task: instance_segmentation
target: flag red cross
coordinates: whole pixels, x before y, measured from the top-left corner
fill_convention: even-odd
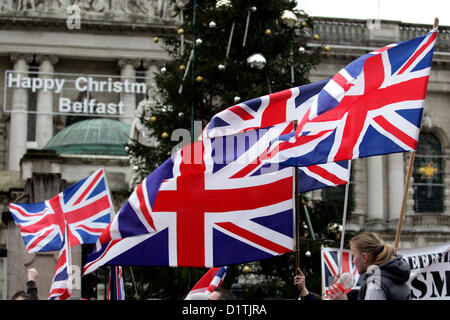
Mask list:
[[[250,187],[225,190],[206,190],[205,185],[205,164],[186,164],[184,157],[180,167],[180,174],[177,178],[177,190],[160,190],[155,200],[154,207],[154,212],[177,212],[176,226],[177,230],[177,264],[187,266],[205,266],[205,213],[223,213],[241,210],[249,210],[292,199],[292,177],[282,179],[274,183]],[[280,254],[291,250],[264,238],[231,222],[222,222],[217,225],[239,236]],[[275,192],[276,196],[274,196],[274,189],[280,192]],[[182,149],[182,158],[185,154]]]
[[[63,198],[61,194],[49,200],[49,203],[55,214],[55,218],[63,234],[65,233],[65,222],[67,222],[70,247],[80,244],[80,240],[73,233],[72,228],[81,228],[87,231],[92,232],[101,233],[104,229],[93,228],[89,227],[84,224],[78,224],[79,222],[86,221],[92,216],[92,212],[100,212],[110,208],[110,203],[108,197],[104,196],[90,203],[81,205],[77,208],[81,201],[86,197],[88,193],[97,182],[98,180],[102,178],[103,171],[99,171],[88,187],[73,203],[73,205],[69,204],[75,199],[69,199],[66,205]]]

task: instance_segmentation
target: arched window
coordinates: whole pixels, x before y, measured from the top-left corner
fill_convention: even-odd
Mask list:
[[[419,213],[424,212],[443,212],[443,198],[445,185],[443,183],[443,157],[441,144],[439,140],[434,134],[421,132],[420,134],[414,162],[414,169],[413,173],[414,181],[413,185],[414,191],[414,210]]]

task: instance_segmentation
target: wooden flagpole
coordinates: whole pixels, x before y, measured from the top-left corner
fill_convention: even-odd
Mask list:
[[[408,170],[403,195],[400,214],[395,237],[394,246],[395,252],[397,253],[402,227],[403,222],[405,213],[405,209],[407,197],[409,186],[410,179],[412,172],[415,155],[415,151],[410,154],[412,155],[411,156],[409,162]],[[434,20],[433,29],[437,27],[439,23],[439,19],[436,17]]]
[[[410,179],[413,167],[413,164],[415,156],[415,152],[412,152],[410,157],[408,169],[405,186],[404,189],[402,202],[400,212],[395,239],[394,246],[395,252],[397,253],[399,242],[402,226],[404,217],[406,201],[408,192]]]
[[[342,273],[342,262],[343,250],[345,234],[346,220],[348,204],[348,198],[350,182],[351,166],[352,160],[349,160],[348,164],[349,176],[349,180],[345,188],[344,204],[343,213],[343,219],[342,226],[340,243],[339,256],[339,265],[338,272]]]
[[[300,267],[300,219],[299,208],[300,210],[299,203],[299,189],[298,172],[298,168],[296,165],[294,168],[294,187],[295,207],[295,211],[296,233],[295,256],[295,273],[297,273],[297,271]],[[298,123],[295,119],[293,122],[293,131],[295,132],[297,128]]]

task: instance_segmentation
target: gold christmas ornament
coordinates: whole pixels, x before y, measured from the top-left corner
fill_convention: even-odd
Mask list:
[[[167,139],[169,136],[170,135],[166,132],[163,132],[161,136],[163,139]]]
[[[265,35],[270,36],[272,33],[271,29],[266,29],[265,31]]]
[[[179,70],[182,71],[184,71],[186,68],[186,66],[182,64],[182,65],[179,66]]]
[[[158,37],[154,37],[153,40],[154,43],[158,43],[159,42],[159,38]]]
[[[330,47],[327,45],[325,46],[324,47],[324,51],[330,51]]]
[[[315,34],[313,37],[314,40],[319,40],[319,38],[320,38],[318,34]]]
[[[203,77],[199,76],[197,76],[195,80],[197,81],[195,82],[202,82],[203,81]]]
[[[183,35],[184,33],[184,29],[180,28],[179,30],[178,28],[178,33],[179,35]]]
[[[150,119],[152,123],[153,121],[153,123],[157,121],[157,118],[154,116],[153,115]]]
[[[308,25],[309,24],[305,21],[302,21],[301,26],[303,27],[307,27]]]

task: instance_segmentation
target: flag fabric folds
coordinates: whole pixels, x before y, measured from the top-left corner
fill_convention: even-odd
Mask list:
[[[19,225],[26,249],[29,253],[38,252],[55,251],[60,250],[63,246],[65,236],[69,238],[71,246],[83,243],[95,243],[98,237],[109,224],[111,213],[113,209],[110,194],[103,169],[98,169],[93,174],[70,187],[51,199],[46,201],[32,204],[26,203],[10,203],[9,208],[15,221]],[[68,226],[68,235],[65,234],[65,222]]]
[[[241,132],[281,125],[286,126],[286,130],[282,133],[290,133],[293,129],[292,122],[302,118],[329,80],[329,79],[285,90],[250,100],[233,106],[222,111],[215,115],[207,125],[203,133],[203,139],[234,135]],[[350,174],[347,161],[335,163],[329,163],[319,164],[308,167],[299,167],[299,192],[305,192],[326,187],[341,185],[348,183]]]
[[[158,232],[149,232],[145,225],[135,228],[135,235],[105,242],[101,248],[90,255],[84,272],[88,273],[103,265],[157,265],[211,267],[264,259],[292,251],[294,243],[293,209],[294,205],[292,168],[287,167],[255,165],[250,159],[256,159],[262,150],[267,149],[268,143],[284,129],[276,127],[267,130],[255,130],[239,134],[232,137],[221,137],[198,142],[185,147],[164,163],[165,170],[170,167],[172,172],[172,178],[166,179],[161,183],[152,207],[152,219]],[[121,210],[110,225],[115,224],[121,215],[137,215],[133,212]],[[126,219],[138,221],[134,216]],[[142,206],[148,203],[142,202]]]
[[[110,266],[109,276],[108,291],[107,296],[108,300],[125,300],[125,295],[123,278],[122,273],[122,267],[118,266],[112,266],[111,268]]]
[[[432,61],[433,52],[437,31],[437,27],[424,36],[407,41],[392,44],[362,56],[339,71],[323,88],[315,97],[305,114],[299,121],[295,134],[283,136],[273,142],[269,157],[272,161],[295,166],[306,166],[398,152],[407,152],[416,150],[424,102]]]
[[[210,268],[207,272],[194,286],[188,294],[184,300],[207,300],[209,296],[214,290],[216,287],[220,287],[224,279],[229,268],[229,266],[225,266],[219,267]]]
[[[236,105],[226,109],[215,115],[207,125],[203,132],[203,139],[232,135],[246,131],[270,127],[278,124],[291,122],[302,118],[316,97],[328,82],[329,78],[321,81],[285,90],[253,99]]]

